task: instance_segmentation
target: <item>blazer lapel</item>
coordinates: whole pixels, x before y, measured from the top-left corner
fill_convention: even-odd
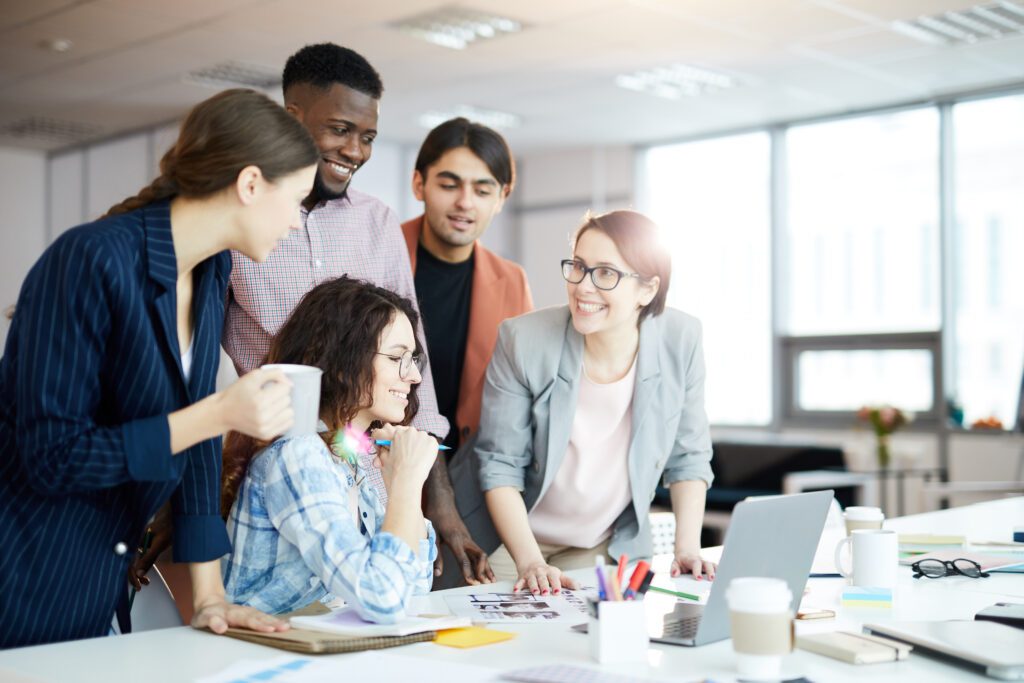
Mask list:
[[[497,341],[498,329],[505,316],[507,280],[493,267],[489,254],[477,243],[475,247],[475,255],[467,333],[467,340],[459,391],[460,399],[457,414],[460,419],[469,421],[461,425],[476,429],[479,418],[479,408],[471,415],[467,413],[466,403],[473,403],[470,398],[478,395],[483,384],[486,370]]]
[[[657,318],[652,316],[647,318],[641,325],[632,411],[632,431],[628,456],[628,466],[633,503],[638,519],[647,512],[652,489],[649,484],[651,464],[662,455],[651,451],[657,446],[656,432],[657,420],[651,413],[661,414],[656,401],[659,394],[661,379],[659,350],[660,346],[660,331]]]
[[[176,290],[177,282],[177,262],[171,232],[169,209],[169,202],[159,202],[145,208],[143,215],[147,254],[147,269],[149,277],[158,285],[158,292],[154,301],[162,337],[167,345],[167,350],[177,367],[180,380],[184,385],[184,377],[181,361],[181,354],[177,331]]]
[[[549,401],[549,416],[546,463],[540,463],[545,469],[544,482],[538,500],[550,484],[559,469],[569,442],[578,396],[580,374],[582,369],[583,337],[573,328],[571,316],[568,316],[559,364]]]
[[[223,297],[216,293],[217,283],[215,256],[198,265],[195,271],[193,298],[194,324],[192,344],[192,365],[190,378],[187,384],[190,403],[204,396],[204,387],[210,386],[210,377],[215,376],[220,355],[216,351],[218,340],[217,331],[223,318]]]

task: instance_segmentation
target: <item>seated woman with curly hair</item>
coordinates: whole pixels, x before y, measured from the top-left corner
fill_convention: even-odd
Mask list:
[[[312,365],[323,370],[320,417],[327,430],[317,434],[278,439],[269,444],[233,434],[226,444],[223,499],[234,553],[221,564],[228,599],[275,615],[336,597],[345,600],[366,620],[387,624],[403,618],[411,595],[430,590],[436,547],[434,531],[421,512],[422,486],[438,452],[438,444],[430,435],[407,426],[417,411],[416,389],[421,380],[422,351],[413,331],[417,317],[411,302],[377,286],[343,277],[317,286],[304,297],[275,338],[265,362]],[[376,439],[392,439],[391,448],[380,448],[373,465],[380,466],[388,501],[386,509],[351,446],[351,435],[370,434]]]

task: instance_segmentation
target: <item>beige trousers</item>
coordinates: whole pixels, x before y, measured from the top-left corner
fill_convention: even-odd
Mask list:
[[[594,558],[598,556],[607,557],[610,537],[593,548],[580,548],[571,546],[557,545],[538,542],[542,556],[547,563],[564,571],[583,568],[594,568]],[[490,565],[497,581],[515,581],[519,578],[515,563],[503,544],[488,557]]]

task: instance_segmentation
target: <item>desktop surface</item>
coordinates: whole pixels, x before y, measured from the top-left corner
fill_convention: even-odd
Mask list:
[[[0,680],[13,673],[37,683],[97,683],[115,680],[145,680],[149,683],[181,682],[212,675],[241,660],[272,660],[288,653],[183,627],[143,633],[0,651]],[[478,665],[499,672],[530,666],[565,664],[662,681],[694,681],[706,678],[734,680],[736,676],[731,641],[726,640],[696,648],[651,643],[646,665],[620,664],[600,666],[590,658],[587,637],[571,631],[565,624],[508,624],[499,629],[517,633],[516,639],[464,651],[425,642],[386,651],[389,656],[408,658],[412,667],[433,668],[460,663]],[[850,610],[839,605],[843,579],[810,579],[803,605],[835,609],[837,619],[796,622],[797,634],[839,630],[860,631],[864,623],[918,620],[971,619],[976,612],[996,602],[1024,602],[1024,574],[997,574],[982,580],[952,577],[928,582],[912,580],[909,567],[901,567],[896,602],[891,610]],[[862,682],[867,675],[875,683],[990,681],[995,680],[912,652],[906,661],[855,666],[800,650],[784,659],[783,678],[804,677],[817,683]],[[1024,517],[1024,498],[1016,498],[887,521],[885,526],[901,531],[953,533],[960,525],[974,536],[982,532],[996,537]],[[431,594],[428,599],[433,608],[445,612],[444,594],[508,591],[509,585],[500,583],[485,587],[466,587]],[[657,567],[659,585],[672,586],[666,572],[668,558],[662,557]],[[671,608],[675,601],[670,596],[648,593],[647,601],[666,601]],[[594,572],[583,570],[571,573],[586,584]],[[324,655],[335,659],[353,655]]]

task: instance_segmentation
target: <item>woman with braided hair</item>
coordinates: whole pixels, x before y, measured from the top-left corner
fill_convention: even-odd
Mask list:
[[[221,435],[229,429],[264,440],[285,431],[293,421],[286,377],[278,372],[254,371],[223,391],[214,393],[232,249],[261,262],[299,221],[299,203],[311,190],[318,154],[306,128],[264,95],[248,90],[228,90],[197,105],[183,123],[178,140],[162,160],[160,177],[138,194],[113,207],[103,218],[67,231],[47,249],[27,275],[17,302],[0,367],[0,590],[0,648],[106,635],[115,614],[123,632],[130,628],[126,573],[149,519],[169,498],[174,520],[176,560],[190,563],[196,627],[222,632],[230,625],[265,631],[282,630],[287,626],[255,609],[227,604],[217,559],[231,550],[219,510]]]

